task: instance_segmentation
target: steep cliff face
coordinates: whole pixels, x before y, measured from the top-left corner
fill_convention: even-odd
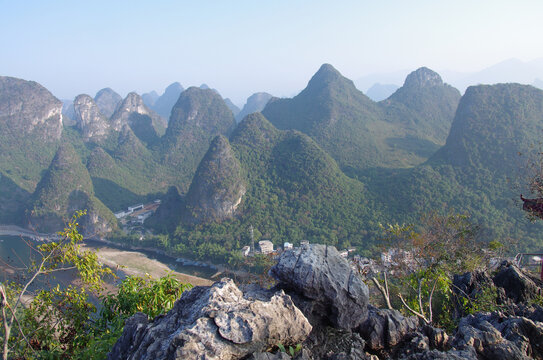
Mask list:
[[[95,96],[94,100],[99,109],[102,114],[108,118],[112,116],[122,100],[121,96],[110,88],[104,88],[97,92]]]
[[[223,136],[217,136],[212,142],[208,151],[204,157],[197,170],[186,198],[186,203],[183,216],[184,222],[195,223],[209,222],[214,220],[219,221],[233,216],[242,200],[242,198],[246,191],[246,186],[239,162],[233,152],[227,139]]]
[[[100,109],[93,99],[89,95],[83,94],[76,97],[73,104],[74,110],[74,119],[76,126],[80,131],[84,140],[87,141],[99,141],[106,137],[110,130],[110,124],[106,117],[102,113]]]
[[[0,124],[10,128],[15,132],[22,136],[31,134],[37,139],[48,142],[59,140],[62,132],[62,102],[56,98],[46,89],[38,83],[10,77],[0,77]]]
[[[146,107],[142,99],[138,94],[131,91],[119,106],[111,118],[111,125],[116,131],[120,131],[124,125],[130,126],[138,138],[149,144],[154,144],[158,139],[165,132],[166,124],[164,120],[150,109]]]
[[[51,93],[38,83],[9,77],[0,77],[0,172],[26,191],[33,192],[36,185],[41,177],[41,172],[47,168],[51,161],[59,144],[63,128],[62,119],[62,102],[54,97]]]

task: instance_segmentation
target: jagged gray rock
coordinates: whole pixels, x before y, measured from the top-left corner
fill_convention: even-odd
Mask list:
[[[342,329],[354,329],[366,319],[369,296],[368,288],[352,270],[346,260],[340,256],[335,247],[317,244],[310,244],[296,249],[283,252],[280,257],[277,264],[270,269],[270,275],[279,281],[281,286],[288,292],[292,291],[309,300],[302,309],[307,316],[315,316],[327,319],[335,326]]]
[[[357,330],[366,342],[368,347],[373,351],[393,348],[403,341],[405,337],[409,335],[416,330],[419,325],[419,320],[415,317],[404,317],[400,312],[396,310],[380,309],[370,306],[367,319],[359,326]]]
[[[79,129],[85,141],[98,141],[106,137],[110,129],[110,125],[105,115],[104,116],[95,102],[89,95],[81,94],[76,97],[73,104],[74,112],[74,120],[78,129]]]
[[[515,303],[520,303],[529,301],[543,294],[543,283],[541,280],[531,276],[517,267],[515,264],[508,262],[503,262],[500,266],[496,275],[494,276],[493,281],[495,285],[504,289],[507,296],[510,299]]]
[[[6,130],[2,129],[4,131],[9,131],[15,133],[19,136],[24,136],[32,133],[36,141],[53,142],[59,140],[61,136],[63,126],[62,121],[62,102],[53,96],[49,91],[39,84],[35,82],[9,77],[0,76],[0,125],[6,125]]]
[[[128,321],[123,334],[108,355],[109,359],[240,359],[256,352],[261,352],[280,343],[285,345],[301,343],[308,335],[312,328],[308,321],[294,304],[289,296],[280,291],[275,293],[266,301],[246,298],[241,290],[229,279],[225,279],[208,287],[197,287],[184,293],[171,310],[166,315],[157,317],[151,322],[139,315],[134,316]],[[264,296],[262,291],[258,297]]]
[[[465,350],[471,347],[477,352],[478,357],[486,359],[499,359],[510,360],[537,358],[541,358],[541,347],[543,344],[543,326],[541,323],[537,324],[527,318],[505,317],[494,314],[489,315],[480,313],[475,315],[471,315],[461,319],[457,332],[453,341],[453,348],[460,350]]]

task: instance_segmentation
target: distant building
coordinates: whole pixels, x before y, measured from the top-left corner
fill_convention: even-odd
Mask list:
[[[242,251],[243,256],[247,257],[248,255],[249,257],[250,251],[250,246],[244,246],[241,251]]]
[[[263,254],[267,254],[272,252],[274,251],[272,242],[268,240],[262,240],[260,241],[259,242],[260,252]]]
[[[144,208],[144,205],[143,204],[140,204],[136,205],[128,207],[128,211],[132,212],[135,211],[139,210]]]
[[[114,213],[114,216],[118,219],[122,218],[132,213],[131,211],[123,211],[125,210]]]
[[[159,199],[157,199],[153,201],[155,204],[161,204],[161,200]]]
[[[348,250],[343,250],[339,252],[339,255],[344,258],[347,258],[348,256]]]
[[[302,246],[309,245],[309,241],[307,240],[303,240],[300,242],[300,246]]]
[[[288,250],[293,249],[293,244],[289,242],[284,242],[283,248],[284,250]]]
[[[145,220],[153,214],[153,211],[147,211],[140,214],[137,217],[137,222],[141,224],[143,224]]]
[[[402,265],[407,265],[408,267],[412,267],[416,266],[416,262],[414,258],[414,253],[411,251],[407,251],[402,249],[396,248],[392,248],[385,252],[381,253],[381,258],[382,264],[386,267]]]

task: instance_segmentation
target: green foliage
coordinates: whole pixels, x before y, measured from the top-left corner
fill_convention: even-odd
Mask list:
[[[393,267],[391,272],[389,297],[394,300],[397,295],[402,302],[394,301],[395,306],[401,306],[406,315],[415,314],[428,323],[434,323],[451,331],[455,326],[452,279],[455,274],[486,268],[489,257],[495,256],[502,246],[496,241],[486,242],[481,239],[477,227],[472,224],[466,214],[454,214],[442,215],[431,213],[421,219],[421,223],[416,231],[414,225],[396,225],[381,226],[385,233],[383,240],[387,249],[396,249],[396,256],[392,258]],[[476,299],[468,299],[469,303],[463,303],[467,313],[488,309],[494,304],[497,298],[485,293]]]
[[[113,276],[112,270],[101,266],[95,253],[81,250],[80,245],[82,238],[77,229],[78,225],[77,220],[85,215],[85,211],[77,211],[63,231],[59,233],[59,240],[39,245],[34,251],[38,255],[35,263],[27,264],[28,272],[20,284],[9,280],[0,284],[0,295],[3,305],[0,320],[3,325],[0,336],[4,345],[3,353],[6,360],[11,347],[14,357],[42,357],[42,353],[54,357],[61,354],[68,357],[86,344],[90,315],[96,309],[88,301],[87,289],[93,291],[100,291],[104,276]],[[51,276],[54,272],[75,270],[80,276],[85,287],[80,289],[70,286],[64,289],[58,286],[37,292],[28,307],[23,307],[23,298],[28,295],[30,286],[37,280],[38,276]]]
[[[153,279],[149,276],[145,278],[133,276],[125,278],[118,287],[118,293],[107,295],[101,298],[101,305],[100,314],[93,324],[92,328],[87,332],[88,342],[85,347],[80,350],[76,357],[83,359],[104,359],[122,333],[126,319],[138,312],[142,312],[152,318],[169,311],[184,291],[191,289],[193,285],[181,283],[170,274],[158,279]]]
[[[172,274],[166,276],[158,279],[136,277],[134,276],[128,277],[119,285],[117,294],[105,296],[102,300],[101,316],[104,321],[111,322],[121,319],[125,319],[137,312],[142,312],[146,314],[151,318],[168,311],[172,308],[174,303],[184,291],[193,287],[189,284],[180,283]]]
[[[282,352],[287,354],[288,355],[293,358],[294,356],[295,358],[296,354],[302,350],[302,346],[301,344],[297,344],[295,347],[291,346],[288,347],[288,351],[283,344],[279,343],[278,345],[277,343],[277,348]]]
[[[255,241],[260,238],[269,239],[279,245],[286,241],[297,243],[305,239],[315,242],[336,245],[348,243],[361,248],[368,248],[377,231],[380,211],[371,210],[372,204],[363,185],[355,180],[349,178],[342,173],[333,159],[328,155],[309,137],[298,132],[278,131],[261,114],[252,114],[245,118],[231,137],[231,146],[240,164],[247,183],[247,190],[237,211],[237,216],[232,219],[220,222],[211,222],[192,226],[180,225],[176,230],[172,244],[190,256],[225,263],[232,254],[250,243],[249,229],[252,225],[255,230]]]
[[[475,298],[471,299],[466,296],[462,296],[458,297],[461,304],[463,314],[474,314],[478,312],[492,312],[499,311],[502,307],[497,303],[498,295],[497,288],[492,285],[481,288],[479,292]]]
[[[262,112],[278,129],[296,129],[309,135],[333,157],[343,169],[364,169],[374,167],[401,167],[412,166],[425,161],[446,138],[460,95],[456,89],[444,85],[427,88],[403,87],[387,100],[376,104],[355,88],[354,84],[329,65],[325,64],[320,68],[303,91],[292,99],[281,99],[270,102]]]
[[[39,291],[30,304],[24,311],[20,324],[34,351],[40,357],[64,358],[72,354],[79,349],[86,346],[89,336],[91,314],[95,311],[95,307],[89,301],[87,291],[83,288],[70,287],[63,289],[58,285],[51,289]],[[25,357],[33,353],[26,345],[19,340],[18,350],[14,352]]]

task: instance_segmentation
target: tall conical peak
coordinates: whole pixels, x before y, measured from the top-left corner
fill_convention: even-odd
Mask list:
[[[239,161],[236,157],[226,137],[222,135],[218,135],[212,141],[207,152],[199,165],[187,195],[186,200],[186,207],[184,211],[183,217],[186,222],[193,223],[199,223],[213,221],[219,221],[233,216],[243,197],[246,191],[246,186],[243,177]]]
[[[228,127],[233,127],[235,123],[234,116],[220,95],[213,90],[209,89],[203,89],[196,87],[191,87],[182,92],[172,110],[172,114],[170,118],[170,127],[174,128],[182,123],[188,126],[188,124],[210,129],[214,128],[217,122],[224,122],[228,118]],[[213,104],[214,109],[208,109]]]
[[[323,64],[316,73],[312,77],[308,84],[308,88],[315,85],[328,84],[332,82],[337,81],[341,79],[345,79],[339,71],[335,69],[332,65],[328,64]]]
[[[439,74],[432,70],[426,67],[422,67],[408,74],[404,83],[404,87],[424,87],[443,86],[443,81]]]

